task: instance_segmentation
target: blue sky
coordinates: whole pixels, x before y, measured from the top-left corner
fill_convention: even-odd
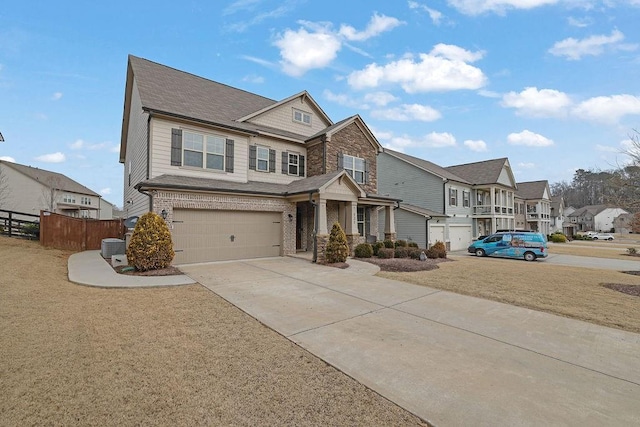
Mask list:
[[[6,142],[0,143],[0,158],[63,173],[122,207],[123,168],[118,159],[127,59],[128,53],[278,100],[306,89],[335,122],[358,112],[383,145],[445,166],[508,156],[518,181],[546,179],[551,183],[572,178],[574,169],[609,169],[627,161],[621,150],[627,149],[633,129],[640,128],[640,0],[517,0],[363,1],[245,0],[225,1],[87,2],[65,0],[8,2],[0,9],[0,129]]]

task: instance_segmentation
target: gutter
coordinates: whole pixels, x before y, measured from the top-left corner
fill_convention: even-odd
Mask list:
[[[313,193],[309,192],[309,202],[313,205],[315,210],[314,213],[314,229],[312,234],[313,238],[313,255],[312,262],[315,263],[317,262],[317,253],[318,249],[317,244],[317,231],[319,227],[319,204],[313,200]]]

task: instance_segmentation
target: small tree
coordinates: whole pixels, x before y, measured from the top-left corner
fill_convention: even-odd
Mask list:
[[[148,212],[141,217],[137,222],[126,253],[129,265],[134,266],[136,270],[143,271],[165,268],[169,266],[175,254],[172,246],[171,234],[165,221],[158,215],[152,212]]]
[[[631,229],[633,233],[640,233],[640,212],[636,213],[635,213],[632,219],[631,224]]]
[[[345,262],[349,254],[349,249],[346,236],[342,228],[337,221],[333,225],[328,242],[325,248],[325,259],[327,263],[332,263]]]

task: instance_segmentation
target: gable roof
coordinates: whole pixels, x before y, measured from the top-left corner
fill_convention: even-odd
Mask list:
[[[603,204],[601,205],[590,205],[579,208],[569,214],[568,216],[574,217],[578,217],[584,215],[588,213],[594,216],[601,212],[609,206]]]
[[[449,215],[441,213],[420,207],[411,204],[405,203],[400,203],[399,209],[403,210],[429,218],[436,217],[440,218],[441,217],[449,217]]]
[[[79,183],[64,175],[59,173],[20,164],[0,160],[0,164],[9,167],[49,188],[53,187],[57,190],[93,196],[100,197],[100,195]]]
[[[516,196],[517,196],[525,200],[535,200],[542,199],[544,195],[545,191],[548,187],[548,180],[539,180],[541,181],[519,182],[517,184],[517,189]]]
[[[305,90],[301,92],[258,110],[251,113],[243,117],[238,118],[237,121],[242,122],[247,121],[264,113],[287,103],[292,100],[297,98],[308,99],[312,105],[320,114],[323,120],[324,120],[330,124],[333,123],[331,120],[308,92]]]
[[[445,168],[448,171],[463,178],[474,185],[496,184],[505,165],[509,163],[507,157],[471,163],[450,166]],[[510,176],[515,186],[515,181],[510,170],[509,171]]]
[[[354,123],[360,128],[372,146],[379,152],[383,150],[382,146],[375,137],[359,114],[356,114],[331,125],[311,136],[306,138],[305,142],[310,142],[324,135],[330,136],[338,132],[348,126]]]
[[[445,180],[454,181],[466,184],[472,184],[461,177],[456,175],[444,168],[431,162],[399,152],[385,148],[384,147],[383,152],[425,171],[437,176]]]
[[[551,210],[554,211],[559,212],[560,208],[563,207],[563,197],[561,196],[551,196]]]

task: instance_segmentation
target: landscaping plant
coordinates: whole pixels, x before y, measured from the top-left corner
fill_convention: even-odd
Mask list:
[[[362,243],[358,245],[357,245],[354,251],[354,256],[358,258],[371,258],[373,255],[374,251],[372,245],[368,243]]]
[[[325,258],[327,264],[346,262],[349,253],[349,249],[345,233],[339,223],[335,222],[333,225],[328,242],[325,248]]]
[[[136,224],[133,234],[126,252],[128,263],[139,271],[145,271],[159,269],[168,267],[173,259],[174,253],[170,231],[164,219],[153,212],[149,212],[140,217]]]

